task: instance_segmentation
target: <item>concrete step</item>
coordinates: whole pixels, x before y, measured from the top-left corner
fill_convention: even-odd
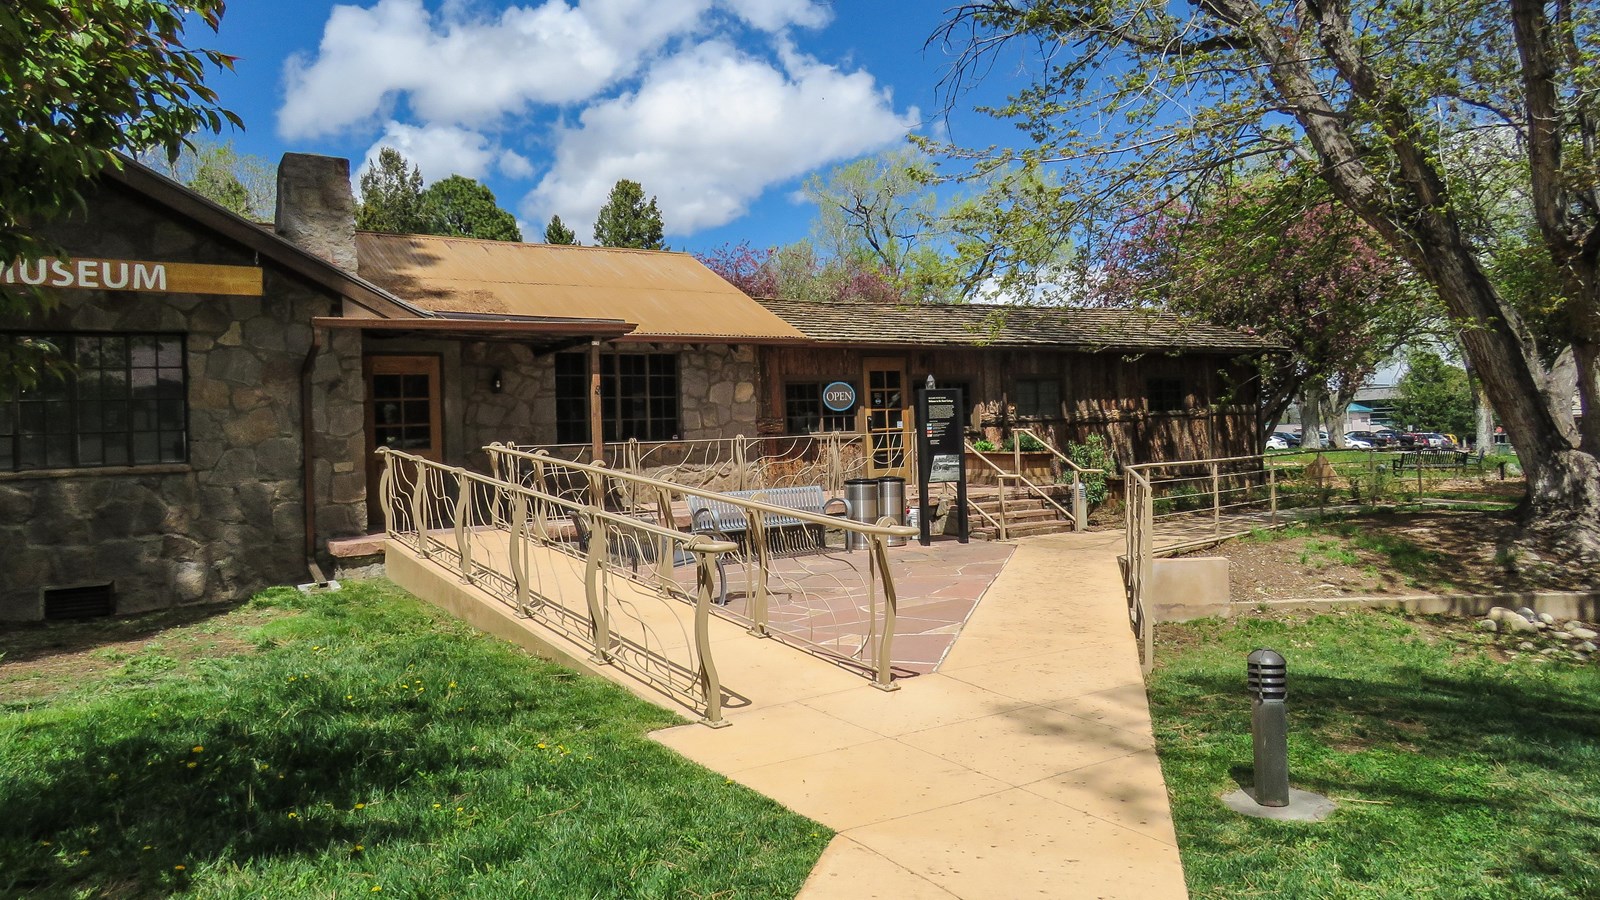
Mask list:
[[[1008,523],[1007,538],[1014,538],[1070,532],[1072,528],[1071,523],[1061,520]],[[998,533],[996,529],[985,522],[982,528],[977,528],[972,531],[973,538],[985,540],[998,540]]]

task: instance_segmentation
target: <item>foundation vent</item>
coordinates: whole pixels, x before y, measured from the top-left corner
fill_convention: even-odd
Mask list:
[[[115,592],[113,582],[106,583],[43,589],[44,620],[63,620],[110,616],[115,612]]]

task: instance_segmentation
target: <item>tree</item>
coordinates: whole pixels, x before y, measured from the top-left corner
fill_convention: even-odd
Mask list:
[[[1271,429],[1293,397],[1302,396],[1307,449],[1318,446],[1317,430],[1329,413],[1337,417],[1373,373],[1401,347],[1431,329],[1436,320],[1431,297],[1411,271],[1365,224],[1331,201],[1318,182],[1301,171],[1266,171],[1255,174],[1196,209],[1173,204],[1139,218],[1109,250],[1088,295],[1100,305],[1150,307],[1264,334],[1283,344],[1289,352],[1260,357],[1264,425]],[[1328,429],[1335,446],[1343,446],[1343,428],[1334,420]]]
[[[1444,4],[1277,3],[1266,0],[1217,0],[1180,6],[1156,0],[981,0],[960,6],[937,36],[960,47],[948,89],[952,97],[1017,40],[1039,49],[1034,81],[997,112],[1017,119],[1035,143],[1018,151],[953,151],[981,173],[1019,161],[1058,166],[1070,183],[1062,198],[1082,242],[1089,244],[1126,224],[1128,211],[1215,188],[1247,160],[1297,158],[1311,161],[1337,200],[1359,217],[1434,288],[1460,333],[1465,353],[1518,450],[1529,484],[1528,521],[1547,537],[1589,555],[1600,555],[1600,179],[1600,91],[1597,87],[1599,7],[1563,0],[1473,0]],[[1471,134],[1498,131],[1516,151],[1521,181],[1537,235],[1537,251],[1557,273],[1560,292],[1548,302],[1556,347],[1541,347],[1540,336],[1491,275],[1493,245],[1474,240],[1474,201],[1452,165]],[[1572,350],[1583,417],[1579,428],[1549,362],[1567,347]]]
[[[868,302],[880,304],[899,303],[902,297],[900,284],[888,273],[856,256],[821,258],[807,240],[782,247],[755,251],[745,241],[737,245],[726,244],[709,252],[695,255],[703,264],[748,295],[814,302]]]
[[[563,245],[578,245],[574,232],[563,223],[558,215],[553,215],[544,231],[544,243]]]
[[[615,184],[598,214],[594,228],[594,239],[599,246],[658,250],[663,249],[663,224],[655,196],[645,203],[642,186],[638,182],[622,179]]]
[[[1395,414],[1410,427],[1441,431],[1461,436],[1473,429],[1473,403],[1466,371],[1446,363],[1438,354],[1430,351],[1418,351],[1407,358],[1407,370],[1398,383],[1398,395],[1395,405]]]
[[[233,58],[215,50],[192,48],[185,43],[184,29],[190,17],[216,31],[225,5],[219,0],[10,0],[0,7],[0,157],[0,261],[58,255],[61,249],[30,232],[30,225],[56,217],[82,204],[82,192],[100,171],[121,166],[118,153],[157,147],[174,157],[196,130],[219,131],[225,122],[240,127],[240,117],[218,105],[216,94],[203,83],[208,67],[232,69]],[[32,382],[54,365],[49,345],[29,341],[0,356],[0,381]],[[0,315],[24,316],[50,302],[44,291],[0,288]]]
[[[874,261],[880,268],[897,276],[903,273],[935,220],[938,200],[918,171],[923,162],[922,154],[911,148],[901,148],[832,168],[826,175],[814,174],[805,179],[801,192],[820,210],[812,226],[814,242],[825,253],[835,257],[862,256]]]
[[[270,220],[275,211],[276,189],[276,172],[268,161],[257,156],[237,153],[231,142],[196,140],[189,146],[183,147],[176,158],[169,158],[162,152],[146,151],[137,155],[140,162],[155,169],[242,216],[260,221]]]
[[[453,175],[430,185],[421,192],[419,200],[424,233],[451,236],[459,236],[502,241],[521,241],[522,237],[514,216],[499,207],[491,190],[481,182],[459,175]]]
[[[427,233],[427,220],[423,212],[421,173],[396,150],[384,146],[380,150],[376,165],[369,165],[360,177],[360,198],[356,212],[356,227],[362,230],[389,233],[413,234]]]

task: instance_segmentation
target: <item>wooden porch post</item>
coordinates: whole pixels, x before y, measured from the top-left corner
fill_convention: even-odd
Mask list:
[[[598,465],[605,465],[603,430],[601,373],[600,360],[600,340],[591,340],[588,357],[590,380],[589,424],[591,435],[591,462]],[[598,487],[594,491],[591,499],[596,508],[604,508],[604,498]]]

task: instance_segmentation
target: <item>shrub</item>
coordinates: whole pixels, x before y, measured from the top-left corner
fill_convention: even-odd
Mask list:
[[[1116,462],[1104,438],[1099,435],[1089,435],[1083,443],[1067,443],[1066,452],[1067,457],[1082,468],[1101,469],[1103,473],[1082,475],[1087,502],[1090,506],[1101,504],[1108,495],[1107,477],[1116,471]],[[1065,473],[1063,477],[1070,480],[1070,473]]]

